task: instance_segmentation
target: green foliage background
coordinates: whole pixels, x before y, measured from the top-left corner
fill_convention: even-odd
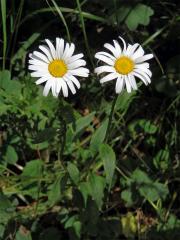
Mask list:
[[[179,177],[180,168],[179,163],[180,78],[180,10],[179,1],[107,0],[18,0],[1,0],[0,45],[1,58],[0,85],[0,240],[10,240],[93,239],[176,239],[180,238]],[[59,101],[50,96],[42,97],[42,87],[36,86],[27,69],[28,53],[34,50],[46,37],[52,40],[58,36],[75,43],[77,52],[84,51],[91,73],[88,79],[81,81],[81,88],[75,96]],[[100,85],[99,80],[93,73],[93,69],[97,64],[93,57],[96,51],[100,50],[105,42],[110,42],[120,35],[128,42],[140,42],[147,52],[153,52],[155,57],[151,65],[153,76],[151,85],[147,87],[140,85],[138,91],[130,94],[124,93],[118,96],[108,142],[104,141],[112,102],[115,96],[113,84]]]

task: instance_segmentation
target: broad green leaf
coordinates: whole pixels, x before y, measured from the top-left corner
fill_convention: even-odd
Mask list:
[[[139,191],[141,195],[142,196],[146,199],[151,201],[154,202],[158,200],[159,198],[164,200],[165,198],[166,200],[166,197],[169,191],[168,190],[167,186],[163,184],[156,182],[155,182],[151,184],[145,184],[139,187]]]
[[[91,193],[91,187],[89,182],[81,182],[79,185],[79,189],[83,197],[84,201],[84,205],[86,206],[87,200],[89,195],[90,197]]]
[[[165,199],[168,193],[168,187],[164,184],[157,182],[159,181],[154,181],[144,172],[138,169],[136,169],[132,175],[132,179],[136,182],[134,183],[137,184],[137,188],[141,196],[145,197],[144,198],[153,202],[158,200],[159,198],[164,199]]]
[[[0,239],[2,239],[5,231],[5,226],[2,224],[0,224]]]
[[[33,138],[33,143],[36,144],[41,143],[47,141],[49,142],[53,140],[56,135],[56,129],[52,128],[47,128],[39,132],[38,133],[34,139]]]
[[[152,181],[147,174],[139,169],[136,169],[133,173],[131,177],[133,181],[134,180],[136,183],[141,184],[151,184],[152,182]]]
[[[103,177],[95,175],[96,174],[91,174],[89,178],[89,180],[91,192],[92,199],[95,201],[99,209],[102,207],[104,194],[105,183],[105,179]]]
[[[70,177],[75,184],[77,185],[79,181],[80,177],[80,174],[78,169],[75,164],[71,163],[68,163],[67,169],[70,176]]]
[[[11,219],[13,215],[12,214],[14,213],[15,209],[6,195],[4,195],[4,193],[0,191],[0,223],[5,224],[9,221],[10,217]]]
[[[100,147],[100,158],[102,159],[104,166],[106,177],[106,181],[109,186],[109,190],[110,190],[112,183],[114,173],[116,165],[116,157],[114,152],[112,148],[107,144],[101,144]]]
[[[108,119],[104,121],[101,125],[95,132],[92,136],[90,144],[90,147],[91,151],[96,152],[97,152],[101,143],[103,143],[105,137],[108,121]]]
[[[131,10],[126,19],[125,22],[130,30],[135,30],[138,26],[140,24],[146,26],[148,25],[150,21],[150,17],[154,14],[154,12],[152,8],[144,4],[139,3],[132,9]]]
[[[125,189],[127,190],[123,190],[121,193],[121,198],[126,202],[126,206],[132,206],[133,202],[134,204],[133,198],[133,194],[131,190],[132,189]]]
[[[125,90],[121,95],[120,93],[117,99],[116,105],[115,106],[115,110],[121,112],[119,113],[125,114],[128,110],[128,109],[130,106],[132,102],[136,96],[137,93],[134,91],[131,93],[127,93]]]
[[[16,232],[16,236],[15,239],[18,240],[32,240],[31,234],[29,230],[27,230],[24,226],[20,226],[20,227],[17,233]]]
[[[79,221],[75,221],[73,225],[73,230],[74,228],[75,233],[79,240],[81,237],[81,233],[82,223]]]
[[[66,221],[65,225],[65,229],[72,227],[77,218],[77,216],[75,215],[71,217]]]
[[[32,160],[26,164],[21,175],[23,177],[40,177],[42,175],[43,165],[43,161],[41,160]]]
[[[20,95],[22,87],[22,85],[19,81],[15,80],[11,80],[11,75],[9,71],[7,70],[3,70],[5,71],[0,72],[0,88],[4,89],[7,93],[8,94],[17,96]]]
[[[10,84],[11,80],[11,75],[10,71],[6,70],[2,71],[0,73],[0,88],[6,89],[9,84]]]
[[[51,207],[55,204],[60,200],[62,196],[61,187],[61,183],[63,175],[62,175],[58,177],[52,185],[51,184],[50,191],[48,193],[48,202]]]
[[[79,118],[76,122],[76,129],[75,134],[77,134],[85,128],[89,126],[89,125],[92,121],[94,117],[95,113],[96,112],[93,112],[88,115],[84,117]]]
[[[13,146],[9,145],[7,148],[5,158],[7,162],[7,163],[11,164],[15,164],[17,162],[18,158],[18,156]]]

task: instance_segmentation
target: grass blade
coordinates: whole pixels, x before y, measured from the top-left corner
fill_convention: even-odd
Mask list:
[[[51,0],[55,8],[55,12],[56,10],[59,15],[65,27],[67,35],[68,40],[70,43],[71,39],[69,29],[65,19],[62,13],[61,9],[56,3],[54,0]],[[53,11],[53,10],[51,7],[52,11]]]
[[[5,68],[6,57],[7,41],[7,36],[6,21],[6,0],[1,0],[1,12],[2,18],[3,34],[3,65],[2,67],[4,71]]]

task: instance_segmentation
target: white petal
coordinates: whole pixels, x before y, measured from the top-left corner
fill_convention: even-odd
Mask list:
[[[130,44],[128,44],[126,51],[122,52],[125,54],[123,55],[129,56],[131,51],[132,45]]]
[[[37,51],[34,51],[33,54],[34,55],[43,61],[47,63],[49,63],[49,61],[47,57],[43,54]]]
[[[48,78],[44,76],[40,78],[39,78],[35,83],[38,85],[43,83],[47,81],[48,79]]]
[[[70,79],[65,79],[66,82],[72,93],[73,94],[77,93],[76,92],[76,90],[73,83]]]
[[[68,97],[68,88],[66,83],[63,78],[61,81],[62,90],[64,97]]]
[[[60,92],[62,87],[61,83],[62,79],[63,78],[58,78],[56,84],[56,92],[58,96]]]
[[[65,63],[68,64],[80,59],[81,58],[84,56],[82,53],[81,54],[77,54],[73,56],[66,59],[65,58]]]
[[[56,83],[57,79],[53,79],[55,80],[52,82],[52,94],[54,97],[58,97],[58,95],[56,89]]]
[[[147,68],[143,66],[139,66],[144,64],[140,64],[140,65],[135,67],[135,70],[138,70],[140,72],[146,72],[144,73],[148,74],[149,77],[152,77],[152,72]]]
[[[44,52],[50,62],[51,61],[53,60],[49,50],[48,47],[40,45],[39,47],[43,52],[43,54]]]
[[[71,42],[69,49],[69,50],[66,55],[66,59],[70,58],[73,54],[75,50],[75,45],[72,43]]]
[[[124,76],[125,80],[126,88],[128,93],[132,92],[131,91],[131,85],[127,76],[126,75]]]
[[[56,55],[59,60],[60,58],[59,52],[60,42],[60,38],[57,37],[56,40]]]
[[[140,45],[138,48],[134,53],[133,55],[132,53],[132,57],[131,55],[132,59],[136,60],[138,58],[143,56],[144,55],[144,51],[142,47]]]
[[[116,93],[118,93],[122,92],[122,91],[124,88],[125,82],[123,77],[118,77],[117,82],[116,80],[116,85],[115,89]]]
[[[105,82],[110,81],[118,77],[117,73],[111,73],[107,75],[101,79],[100,78],[100,83],[104,83]]]
[[[52,86],[52,80],[48,80],[50,81],[47,81],[44,88],[43,93],[44,96],[47,96]]]
[[[147,78],[142,75],[134,71],[133,72],[132,74],[136,77],[140,79],[144,82],[145,85],[148,85],[148,80],[146,79]]]
[[[97,73],[97,75],[98,75],[105,72],[109,72],[110,73],[115,72],[115,71],[114,67],[106,65],[104,66],[102,66],[95,68],[95,73]]]
[[[81,67],[81,68],[74,69],[70,70],[68,70],[68,74],[69,73],[76,76],[84,77],[88,77],[89,73],[89,70],[86,68]]]
[[[56,51],[54,46],[50,40],[46,39],[45,40],[47,43],[49,47],[50,51],[51,54],[53,59],[57,59]]]
[[[137,48],[138,46],[139,48],[139,44],[137,43],[136,43],[132,45],[130,44],[129,44],[126,51],[126,55],[130,57],[132,56]]]
[[[140,64],[135,64],[135,68],[141,69],[144,70],[145,68],[149,68],[149,63],[138,63]]]
[[[59,44],[58,54],[59,58],[62,58],[64,51],[64,40],[62,39],[60,39]]]
[[[48,69],[47,65],[43,66],[33,65],[29,65],[28,68],[29,70],[40,71],[47,72],[48,70]]]
[[[66,43],[65,46],[64,52],[62,56],[62,60],[63,58],[65,61],[66,57],[66,54],[67,56],[70,48],[70,47],[69,43]]]
[[[113,55],[112,55],[106,52],[100,51],[102,52],[99,52],[96,54],[108,57],[114,61],[115,63],[116,59]]]
[[[74,63],[67,64],[68,69],[75,69],[79,67],[84,66],[86,65],[86,61],[84,60],[78,60],[76,61],[72,62]]]
[[[48,66],[48,64],[40,60],[32,59],[31,59],[28,61],[29,63],[30,64],[38,66]]]
[[[133,74],[135,72],[143,76],[147,79],[148,83],[151,83],[151,79],[150,79],[149,75],[144,72],[142,72],[142,71],[138,69],[134,69]]]
[[[118,52],[117,52],[115,47],[112,45],[108,43],[104,44],[104,47],[111,51],[116,58],[120,57],[119,56]]]
[[[115,65],[114,64],[114,61],[111,59],[105,56],[101,55],[100,56],[97,52],[97,54],[95,54],[95,58],[96,58],[102,61],[111,66]]]
[[[46,73],[38,71],[30,73],[31,77],[44,77],[42,76],[46,75]]]
[[[146,54],[146,55],[136,58],[135,61],[136,63],[140,63],[148,60],[152,58],[153,58],[153,54]]]
[[[70,74],[68,74],[64,75],[68,77],[66,78],[68,78],[75,84],[78,89],[80,88],[80,83],[77,78]]]
[[[123,54],[126,50],[126,43],[123,38],[119,36],[119,37],[123,43]]]
[[[122,50],[118,42],[116,41],[118,40],[113,40],[116,51],[116,56],[119,58],[122,53]]]
[[[128,75],[129,83],[130,83],[132,88],[135,90],[137,90],[137,86],[135,78],[132,74],[130,74]]]

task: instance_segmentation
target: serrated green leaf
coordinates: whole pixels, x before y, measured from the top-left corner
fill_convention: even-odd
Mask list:
[[[105,171],[106,177],[106,182],[109,186],[109,190],[110,190],[112,183],[112,181],[116,165],[116,157],[114,152],[112,148],[107,144],[101,144],[99,149],[100,151],[100,158],[102,159]]]

